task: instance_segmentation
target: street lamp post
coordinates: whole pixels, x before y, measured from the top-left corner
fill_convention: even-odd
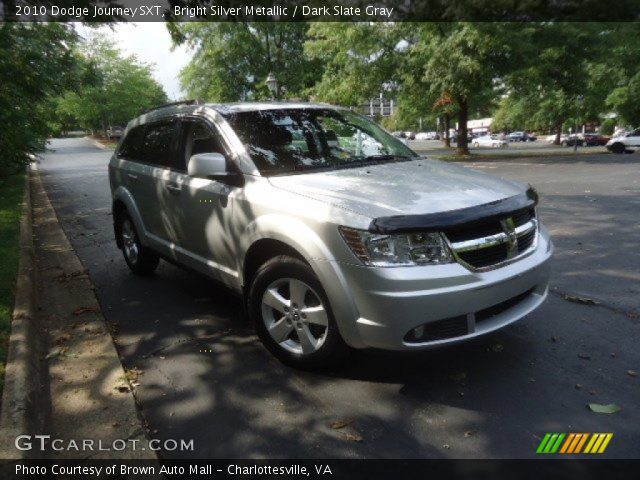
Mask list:
[[[279,84],[279,83],[277,79],[274,74],[270,72],[265,81],[266,84],[271,94],[271,98],[272,100],[276,100],[278,96]]]

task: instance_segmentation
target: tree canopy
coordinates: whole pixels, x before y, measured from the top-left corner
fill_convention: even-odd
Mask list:
[[[171,29],[175,43],[187,43],[194,51],[194,56],[180,76],[183,87],[189,97],[218,102],[257,99],[266,99],[270,97],[265,81],[270,72],[276,72],[281,88],[278,96],[289,97],[303,97],[318,78],[321,63],[305,56],[303,49],[309,24],[301,22],[292,23],[212,22],[176,24]]]
[[[92,36],[79,49],[77,85],[58,99],[56,112],[60,120],[66,117],[75,118],[81,127],[92,130],[106,130],[107,126],[124,124],[145,110],[166,102],[167,98],[163,89],[152,76],[151,66],[141,62],[133,55],[124,57],[115,45],[104,37],[96,34]]]
[[[43,149],[50,131],[48,122],[52,98],[61,93],[70,83],[69,73],[74,70],[75,57],[72,50],[78,39],[72,29],[62,24],[0,23],[0,126],[0,151],[0,175],[9,173],[28,160],[28,155]]]

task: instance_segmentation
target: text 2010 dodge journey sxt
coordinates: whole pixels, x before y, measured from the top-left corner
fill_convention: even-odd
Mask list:
[[[547,294],[552,242],[536,215],[537,194],[532,188],[452,164],[423,159],[371,121],[347,109],[316,104],[271,103],[209,104],[185,102],[155,109],[131,121],[109,164],[116,240],[130,269],[139,274],[151,274],[161,258],[206,274],[241,294],[263,345],[284,362],[299,367],[325,366],[342,360],[350,348],[372,347],[394,350],[415,350],[467,340],[514,322],[541,305]]]

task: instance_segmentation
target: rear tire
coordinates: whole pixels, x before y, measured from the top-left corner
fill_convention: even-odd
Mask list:
[[[134,274],[146,276],[151,275],[157,268],[160,260],[158,255],[140,243],[139,237],[134,224],[128,213],[124,212],[118,216],[116,229],[117,233],[120,237],[119,242],[122,246],[123,255],[127,264]]]
[[[305,369],[317,369],[335,366],[343,362],[350,350],[342,338],[335,322],[326,293],[316,275],[306,263],[293,257],[283,255],[273,258],[260,267],[251,284],[247,300],[248,311],[259,337],[266,348],[283,363],[296,368]]]

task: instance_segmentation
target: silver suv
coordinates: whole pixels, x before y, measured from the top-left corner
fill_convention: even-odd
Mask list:
[[[130,269],[140,275],[152,274],[161,258],[203,273],[241,294],[263,345],[285,363],[299,367],[318,367],[340,362],[351,348],[373,347],[394,350],[413,350],[464,341],[495,330],[520,319],[541,304],[547,295],[552,242],[536,216],[537,195],[531,187],[452,164],[423,159],[373,122],[348,110],[327,105],[280,103],[204,104],[185,102],[156,109],[131,121],[109,164],[116,240]]]

